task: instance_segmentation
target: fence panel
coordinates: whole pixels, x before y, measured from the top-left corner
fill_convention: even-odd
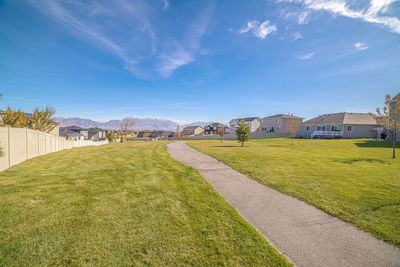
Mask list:
[[[51,134],[24,128],[0,127],[0,146],[4,156],[0,156],[0,172],[12,166],[32,158],[49,153],[59,151],[65,149],[70,149],[74,147],[89,146],[95,146],[108,144],[108,140],[101,141],[83,140],[73,141]]]
[[[29,129],[27,129],[27,137],[28,143],[27,141],[28,147],[27,152],[28,150],[28,154],[27,158],[30,159],[34,157],[39,156],[39,133],[40,132]]]
[[[9,149],[10,165],[12,166],[21,162],[25,161],[27,158],[27,146],[26,133],[26,129],[24,128],[10,128],[9,145]]]
[[[0,127],[0,144],[3,155],[4,156],[0,157],[0,170],[2,170],[6,169],[10,167],[9,162],[9,128],[7,127]]]

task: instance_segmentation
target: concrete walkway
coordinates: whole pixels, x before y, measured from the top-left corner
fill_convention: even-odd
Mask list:
[[[260,184],[235,171],[226,165],[188,146],[183,142],[169,143],[167,148],[170,155],[175,159],[198,170],[202,176],[206,178],[222,196],[240,212],[242,216],[262,233],[274,246],[298,266],[400,266],[400,250],[361,231],[352,226],[333,217],[303,202]]]

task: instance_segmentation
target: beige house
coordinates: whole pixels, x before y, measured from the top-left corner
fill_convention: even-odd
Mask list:
[[[232,119],[229,123],[229,127],[230,133],[235,133],[235,132],[238,127],[239,122],[243,119],[248,126],[251,133],[257,132],[260,126],[260,121],[261,121],[259,117],[249,117],[247,118],[240,118]]]
[[[296,135],[297,129],[293,129],[291,126],[292,122],[292,118],[297,126],[297,128],[302,124],[303,118],[295,116],[291,117],[291,115],[283,114],[278,114],[272,116],[266,117],[261,119],[259,130],[260,133],[271,133],[275,132],[282,133],[291,133],[292,135]]]
[[[200,126],[188,126],[183,129],[183,135],[186,136],[195,135],[199,135],[203,133],[204,131],[204,129]]]

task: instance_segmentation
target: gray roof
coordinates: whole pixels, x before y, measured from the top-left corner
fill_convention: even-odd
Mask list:
[[[187,126],[182,130],[194,130],[198,128],[204,129],[202,128],[204,127],[198,126]]]
[[[264,119],[282,118],[292,118],[292,116],[288,114],[277,114],[275,115],[263,118]],[[304,118],[296,116],[293,116],[294,118],[299,119],[304,119]]]
[[[225,125],[220,123],[212,123],[206,126],[210,126],[223,127],[229,127]]]
[[[252,121],[257,119],[260,120],[260,118],[258,117],[249,117],[245,118],[236,118],[231,120],[231,121],[236,120],[237,120]]]
[[[335,124],[344,124],[373,125],[377,125],[377,124],[376,120],[372,117],[370,113],[351,113],[343,112],[341,113],[325,114],[304,122],[303,125],[312,125]]]

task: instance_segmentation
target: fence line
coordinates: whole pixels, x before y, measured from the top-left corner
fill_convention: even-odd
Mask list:
[[[58,151],[75,147],[108,144],[107,140],[103,141],[81,140],[76,141],[70,140],[66,140],[65,138],[56,135],[24,128],[0,127],[0,145],[4,155],[0,157],[0,172],[26,160],[39,156]]]

